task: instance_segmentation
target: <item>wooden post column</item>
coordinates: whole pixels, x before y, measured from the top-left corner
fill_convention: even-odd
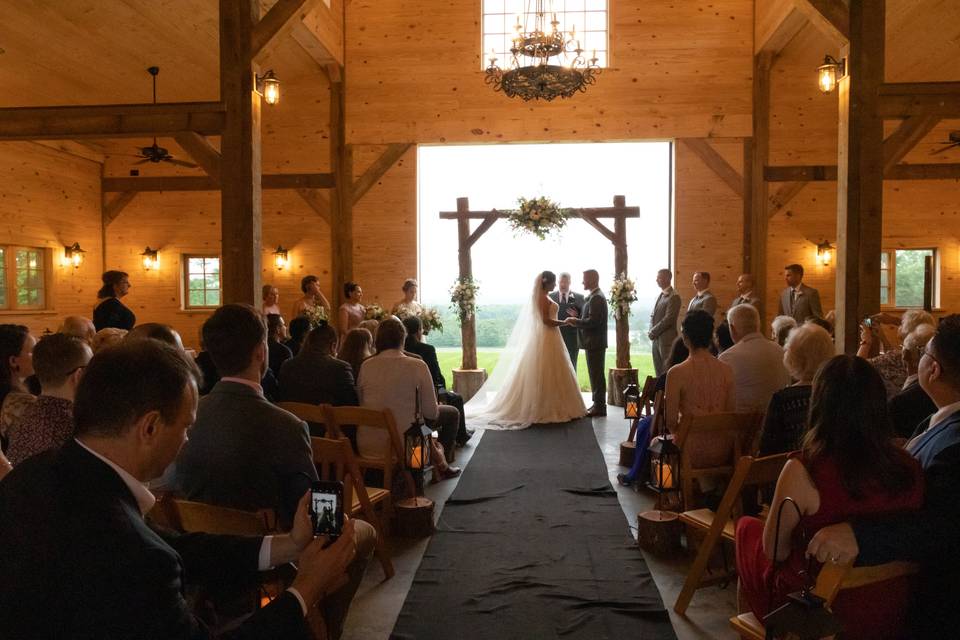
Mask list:
[[[353,166],[352,149],[345,144],[345,85],[343,81],[343,70],[338,68],[335,73],[327,72],[330,79],[330,139],[331,171],[334,176],[335,187],[331,192],[330,205],[332,291],[330,296],[334,312],[343,301],[343,284],[352,279],[353,220],[352,215],[353,197],[352,193],[353,181]]]
[[[614,241],[615,277],[621,274],[628,275],[628,257],[627,246],[626,217],[619,216],[614,218]],[[615,317],[616,335],[616,368],[621,369],[631,369],[630,354],[629,317]],[[614,196],[613,203],[615,208],[625,208],[625,196]]]
[[[839,85],[838,205],[837,209],[838,255],[836,275],[836,342],[838,352],[854,353],[858,346],[860,320],[880,311],[880,256],[882,245],[882,207],[884,156],[882,119],[878,115],[878,91],[884,79],[885,0],[863,0],[850,5],[850,41],[847,54],[847,72]]]
[[[769,154],[770,74],[773,58],[770,52],[760,52],[754,56],[753,101],[753,126],[751,168],[747,180],[750,185],[750,192],[743,195],[750,199],[749,212],[750,216],[749,239],[750,270],[754,279],[754,289],[760,301],[759,311],[761,322],[761,326],[765,326],[767,278],[768,192],[768,186],[763,173]]]
[[[458,246],[459,277],[462,281],[473,278],[470,234],[470,219],[465,215],[457,220],[458,226]],[[477,370],[476,329],[476,319],[474,314],[462,319],[461,324],[462,354],[462,369],[469,370]],[[466,214],[470,211],[468,198],[461,197],[457,199],[457,213]]]
[[[226,111],[221,144],[221,270],[222,302],[256,304],[259,298],[261,263],[261,170],[260,97],[255,91],[255,68],[252,61],[251,37],[253,29],[259,18],[259,5],[256,0],[219,0],[220,39],[220,95]]]

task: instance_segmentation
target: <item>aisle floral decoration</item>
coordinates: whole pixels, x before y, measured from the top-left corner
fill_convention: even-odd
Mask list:
[[[623,273],[622,273],[615,278],[611,287],[609,303],[614,314],[615,318],[626,318],[631,314],[630,305],[638,299],[634,282]]]
[[[383,308],[382,306],[376,303],[372,303],[365,307],[364,318],[366,320],[372,320],[381,321],[389,315]]]
[[[570,209],[565,208],[543,196],[530,199],[522,197],[518,199],[519,209],[505,211],[508,215],[507,219],[514,231],[532,233],[542,241],[551,233],[562,229],[571,213]]]
[[[451,296],[451,309],[457,313],[458,317],[461,322],[475,315],[477,310],[476,301],[479,290],[479,283],[471,278],[464,278],[456,281],[450,290]]]
[[[328,314],[326,308],[319,304],[307,308],[304,311],[303,315],[307,318],[310,324],[311,328],[315,328],[323,324],[327,324],[329,320]]]
[[[424,307],[419,317],[420,317],[424,335],[428,334],[432,331],[436,331],[443,332],[443,325],[439,311],[435,308],[431,307]]]

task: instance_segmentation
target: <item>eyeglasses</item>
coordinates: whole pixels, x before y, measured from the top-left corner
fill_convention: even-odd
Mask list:
[[[921,355],[921,359],[924,355],[931,358],[939,367],[943,368],[942,364],[934,354],[929,351],[929,346],[923,349]]]

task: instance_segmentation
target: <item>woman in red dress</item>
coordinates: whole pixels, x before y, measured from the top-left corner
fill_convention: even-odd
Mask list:
[[[808,431],[800,451],[792,456],[780,474],[766,524],[752,517],[741,518],[736,528],[736,556],[741,594],[759,620],[786,601],[787,595],[814,581],[819,570],[818,562],[805,559],[806,541],[822,527],[854,518],[920,508],[923,492],[920,464],[893,443],[894,433],[887,414],[885,389],[881,378],[869,363],[859,357],[835,356],[820,369],[813,382]],[[902,638],[911,583],[903,578],[840,592],[832,607],[844,627],[843,638]],[[788,503],[781,511],[779,540],[776,531],[780,506],[787,496],[796,501],[800,514]],[[777,555],[776,568],[772,561],[775,546]]]

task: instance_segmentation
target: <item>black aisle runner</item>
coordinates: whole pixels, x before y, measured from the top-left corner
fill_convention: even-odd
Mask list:
[[[545,638],[674,639],[675,635],[656,586],[634,542],[617,499],[607,479],[606,468],[589,419],[556,426],[538,426],[522,431],[486,431],[459,484],[444,508],[438,529],[427,549],[391,637],[401,639],[538,639]]]

